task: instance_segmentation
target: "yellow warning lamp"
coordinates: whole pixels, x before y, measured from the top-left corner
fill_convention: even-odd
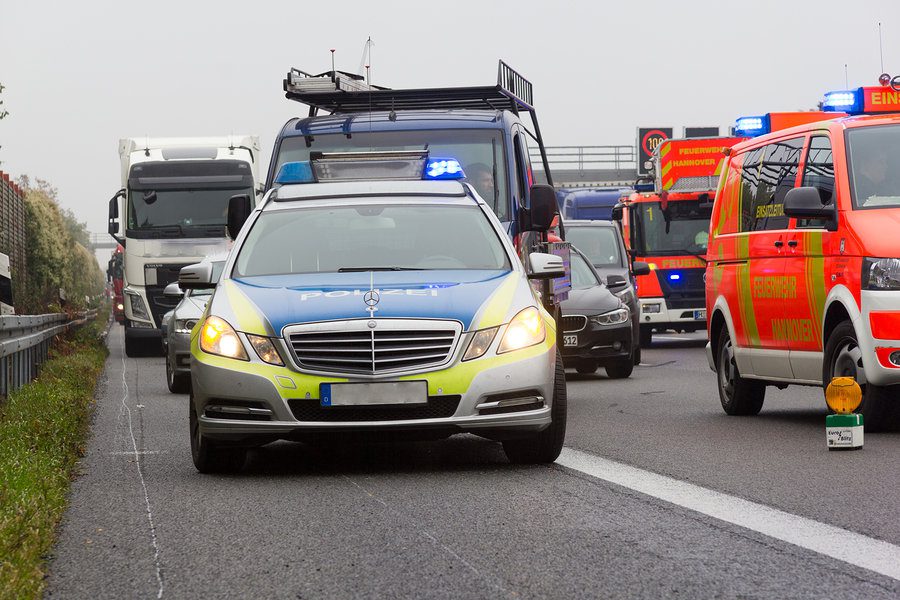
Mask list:
[[[848,415],[852,413],[858,408],[862,401],[862,392],[860,387],[853,377],[834,377],[826,389],[825,395],[827,404],[831,410],[838,414],[844,415]]]

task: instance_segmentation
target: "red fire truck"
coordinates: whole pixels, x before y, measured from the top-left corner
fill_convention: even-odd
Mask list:
[[[107,278],[111,286],[113,316],[118,323],[124,323],[123,273],[123,267],[124,249],[122,245],[117,245],[108,263]]]

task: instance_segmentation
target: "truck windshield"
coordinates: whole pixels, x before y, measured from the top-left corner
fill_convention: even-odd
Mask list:
[[[355,132],[350,136],[343,134],[321,134],[283,138],[281,143],[275,172],[286,162],[309,160],[310,152],[410,151],[427,149],[432,157],[452,157],[460,161],[468,180],[501,221],[508,220],[506,165],[502,136],[499,131],[476,129],[454,130],[429,130]]]
[[[379,270],[510,270],[511,264],[502,243],[482,210],[476,206],[384,205],[321,207],[264,212],[254,223],[236,260],[233,276],[249,276]]]
[[[128,197],[127,229],[129,237],[155,237],[168,238],[191,237],[224,237],[223,228],[227,221],[227,210],[230,197],[237,194],[247,194],[253,197],[253,190],[248,188],[230,190],[226,189],[199,189],[144,191],[130,191]]]
[[[566,226],[566,239],[587,256],[593,265],[598,267],[609,266],[624,266],[619,248],[619,242],[616,234],[616,230],[611,227],[601,226],[592,227],[588,226]]]
[[[877,208],[900,207],[900,125],[874,126],[848,129],[846,136],[849,148],[849,162],[854,203],[856,208]]]
[[[693,200],[668,201],[667,209],[664,214],[660,202],[640,202],[633,205],[632,214],[636,217],[633,225],[634,245],[638,256],[672,255],[693,255],[702,256],[706,254],[711,210],[711,205],[701,206],[699,201]]]

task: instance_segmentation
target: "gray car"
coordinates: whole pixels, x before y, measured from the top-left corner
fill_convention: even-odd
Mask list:
[[[168,388],[172,393],[188,393],[190,389],[190,339],[191,331],[203,313],[212,293],[211,289],[190,290],[183,292],[177,283],[172,283],[164,290],[164,295],[169,296],[181,297],[179,304],[162,318],[162,339],[166,362],[166,376]],[[211,263],[214,276],[217,280],[224,264],[225,255],[204,261]]]

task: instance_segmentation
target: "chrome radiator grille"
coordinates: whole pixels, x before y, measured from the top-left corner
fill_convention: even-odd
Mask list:
[[[300,367],[312,370],[332,373],[377,374],[389,372],[413,370],[446,362],[450,357],[461,329],[459,325],[452,322],[389,320],[361,320],[292,327],[286,331],[287,341]]]

